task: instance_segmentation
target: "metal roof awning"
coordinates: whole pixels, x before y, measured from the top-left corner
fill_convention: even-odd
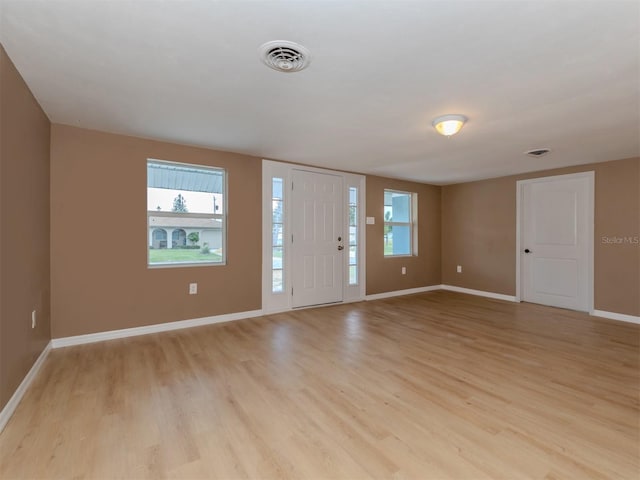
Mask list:
[[[149,188],[157,188],[187,191],[215,193],[223,193],[224,179],[224,170],[205,167],[200,168],[196,167],[184,166],[163,162],[151,160],[147,162],[147,180]]]

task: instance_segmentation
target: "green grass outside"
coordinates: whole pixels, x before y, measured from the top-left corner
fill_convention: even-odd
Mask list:
[[[197,263],[206,262],[221,262],[221,257],[219,254],[212,252],[208,254],[201,253],[199,249],[149,249],[149,263],[152,264],[160,263],[183,262]]]

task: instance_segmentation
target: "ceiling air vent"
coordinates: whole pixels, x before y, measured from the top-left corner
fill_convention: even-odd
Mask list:
[[[281,41],[277,40],[268,42],[262,45],[259,49],[260,56],[263,62],[269,67],[278,71],[287,73],[296,72],[304,69],[309,65],[311,58],[309,51],[304,47],[291,41]]]
[[[538,149],[535,149],[525,152],[525,154],[531,157],[538,158],[546,155],[550,153],[550,149],[546,148],[542,148]]]

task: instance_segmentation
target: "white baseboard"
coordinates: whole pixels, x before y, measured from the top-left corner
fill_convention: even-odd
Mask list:
[[[454,286],[442,284],[423,287],[385,292],[377,294],[367,295],[365,299],[366,301],[381,299],[398,296],[420,293],[438,290],[444,290],[451,291],[501,300],[514,302],[518,301],[515,296],[477,290]]]
[[[431,286],[414,288],[380,293],[376,294],[366,295],[365,300],[368,301],[400,296],[420,293],[442,289],[442,285],[433,285]]]
[[[1,433],[15,411],[26,391],[38,373],[52,347],[52,343],[50,341],[43,350],[33,365],[16,390],[10,399],[0,413],[0,433]]]
[[[632,315],[624,314],[599,310],[594,310],[589,314],[595,316],[621,321],[633,323],[640,324],[640,316],[636,316]]]
[[[254,310],[193,319],[124,329],[101,332],[89,334],[58,338],[52,339],[52,348],[58,348],[70,346],[124,338],[162,332],[207,325],[257,317],[263,315],[263,310]]]
[[[290,312],[292,311],[292,309],[288,307],[283,307],[285,308],[278,308],[270,310],[263,310],[262,313],[265,316],[269,315],[273,315],[281,313]]]
[[[465,288],[456,286],[446,285],[441,285],[441,289],[444,290],[473,295],[485,297],[495,299],[513,302],[517,302],[518,300],[515,296],[483,291]]]

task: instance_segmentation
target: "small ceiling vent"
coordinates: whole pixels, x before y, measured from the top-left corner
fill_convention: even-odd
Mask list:
[[[311,60],[310,52],[304,47],[291,41],[271,41],[262,45],[259,49],[260,56],[264,64],[273,69],[281,72],[290,73],[300,71],[307,67]]]
[[[531,157],[538,158],[546,155],[550,153],[550,149],[546,148],[542,148],[538,149],[535,149],[525,152],[525,154]]]

